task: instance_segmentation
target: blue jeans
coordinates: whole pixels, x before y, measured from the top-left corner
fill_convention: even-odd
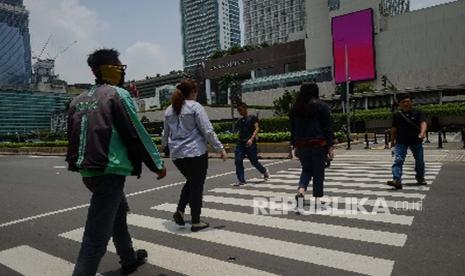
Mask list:
[[[113,175],[104,175],[106,176],[90,177],[83,178],[84,184],[93,192],[87,217],[83,239],[77,261],[74,269],[73,276],[95,276],[100,262],[106,251],[106,248],[110,238],[113,237],[113,242],[120,259],[121,265],[128,265],[136,262],[136,256],[132,244],[131,237],[128,231],[127,220],[127,213],[129,209],[123,189],[124,189],[125,176]]]
[[[419,144],[408,145],[402,144],[397,144],[394,151],[395,155],[395,159],[392,168],[393,179],[401,181],[402,177],[402,171],[408,148],[412,151],[413,156],[415,160],[415,166],[416,178],[420,178],[424,177],[425,173],[425,168],[423,148],[423,144],[419,143]]]
[[[305,148],[303,149],[297,149],[297,153],[301,163],[302,167],[302,171],[299,182],[299,188],[304,188],[306,192],[310,181],[313,179],[313,197],[323,197],[323,189],[324,177],[326,158],[326,148]]]
[[[257,153],[257,147],[256,143],[251,144],[253,145],[248,146],[244,143],[237,143],[235,150],[235,157],[236,175],[239,182],[245,183],[245,176],[243,162],[246,155],[251,163],[260,173],[265,174],[266,170],[261,164],[258,160]]]

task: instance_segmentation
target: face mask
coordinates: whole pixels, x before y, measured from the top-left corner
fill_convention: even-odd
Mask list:
[[[100,68],[101,80],[112,85],[120,86],[123,85],[124,81],[124,77],[125,73],[126,65],[101,65]]]

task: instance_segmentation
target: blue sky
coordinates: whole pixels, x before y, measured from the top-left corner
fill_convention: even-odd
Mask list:
[[[86,56],[96,48],[105,47],[112,47],[120,51],[122,61],[128,65],[127,74],[127,79],[141,79],[148,75],[152,76],[158,73],[164,74],[172,70],[182,69],[182,54],[179,0],[23,0],[30,13],[30,26],[31,42],[33,53],[38,54],[50,34],[52,38],[42,57],[47,55],[54,56],[60,51],[75,40],[79,41],[56,59],[56,72],[63,79],[70,83],[81,82],[93,82],[93,78],[86,64]],[[454,0],[411,0],[411,9],[417,9]]]

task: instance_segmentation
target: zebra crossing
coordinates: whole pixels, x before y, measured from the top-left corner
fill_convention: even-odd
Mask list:
[[[294,198],[301,169],[296,162],[289,162],[286,170],[270,170],[272,176],[266,182],[258,178],[250,178],[247,185],[236,187],[225,184],[219,185],[204,192],[202,215],[207,221],[221,221],[224,227],[216,227],[214,222],[210,228],[193,234],[188,223],[182,228],[166,218],[177,209],[173,201],[156,204],[143,214],[135,213],[128,214],[128,224],[133,227],[156,233],[167,239],[181,238],[206,247],[214,245],[225,251],[237,249],[258,254],[257,264],[243,263],[239,260],[233,262],[180,247],[175,248],[167,246],[162,240],[157,243],[143,239],[139,236],[133,237],[134,247],[148,250],[148,265],[187,275],[281,275],[286,273],[275,268],[272,263],[260,264],[260,256],[264,255],[281,260],[304,263],[309,268],[329,269],[324,275],[333,272],[386,276],[391,275],[396,261],[391,254],[376,254],[363,248],[373,246],[391,251],[402,250],[408,239],[408,231],[417,213],[399,209],[399,202],[415,203],[426,199],[442,166],[441,156],[426,155],[428,186],[416,186],[412,160],[407,158],[404,169],[404,190],[392,192],[384,183],[391,178],[390,172],[391,160],[390,154],[376,153],[362,159],[356,154],[338,156],[326,173],[325,194],[341,203],[359,201],[367,208],[376,208],[380,197],[390,212],[371,213],[323,212],[313,212],[309,215],[298,215],[294,212],[296,203]],[[71,275],[74,264],[61,257],[26,244],[0,251],[0,264],[22,275],[32,276],[41,275]],[[58,234],[59,241],[72,241],[78,251],[83,233],[83,227]],[[288,200],[274,206],[271,200],[262,206],[268,213],[254,213],[258,198],[267,200],[279,198]],[[303,234],[307,239],[302,243],[287,237]],[[348,242],[358,245],[357,249],[349,249],[341,244]],[[278,237],[266,234],[268,230],[283,234]],[[113,254],[117,251],[110,242],[107,250]],[[331,245],[316,241],[331,239]],[[242,226],[251,226],[243,231],[237,231]],[[249,229],[261,229],[256,233]],[[303,270],[300,275],[309,275]]]

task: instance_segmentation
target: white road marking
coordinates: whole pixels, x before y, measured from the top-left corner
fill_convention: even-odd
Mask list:
[[[144,248],[148,253],[147,263],[185,275],[196,275],[200,276],[209,275],[224,275],[228,276],[245,275],[274,276],[274,274],[248,267],[239,265],[192,253],[172,248],[157,244],[135,239],[132,239],[133,245],[137,248]],[[83,227],[75,230],[58,235],[60,236],[80,243],[83,235]],[[107,250],[113,253],[117,252],[111,241],[107,246]]]
[[[202,208],[202,216],[223,220],[261,226],[266,227],[305,233],[360,241],[387,245],[400,247],[404,246],[407,239],[407,235],[398,233],[387,232],[353,227],[336,225],[324,223],[320,223],[290,219],[244,213],[213,209],[206,208]],[[175,212],[177,205],[165,203],[151,208],[152,209],[171,212]],[[186,209],[186,214],[189,212]]]
[[[387,276],[391,274],[394,265],[394,261],[390,260],[324,248],[300,244],[279,240],[234,232],[212,228],[194,233],[185,228],[181,228],[172,222],[167,220],[133,214],[128,215],[128,224],[135,226],[196,239],[253,251],[261,253],[295,260],[329,267],[368,275]]]
[[[328,193],[342,193],[356,195],[367,195],[392,197],[413,198],[423,199],[427,196],[425,194],[415,193],[406,193],[394,191],[382,191],[355,189],[326,188],[323,190]],[[260,188],[276,189],[291,190],[295,190],[298,188],[294,185],[290,185],[268,184],[250,184],[249,187]],[[282,180],[276,180],[275,182],[288,183]],[[296,183],[291,180],[290,183]],[[272,179],[267,181],[273,181]]]
[[[406,225],[411,225],[413,221],[413,216],[400,215],[394,214],[389,214],[379,213],[375,215],[369,214],[349,214],[327,213],[313,212],[310,216],[325,216],[336,217],[346,219],[352,219],[375,222]],[[247,199],[227,197],[207,195],[205,195],[203,199],[204,202],[209,202],[221,204],[238,206],[247,207],[253,208],[254,204],[254,199]],[[286,211],[296,211],[292,208],[280,208],[279,206],[272,206],[278,211],[283,211],[283,209],[286,209]],[[264,207],[269,209],[269,204]]]
[[[40,214],[32,216],[11,221],[0,224],[0,228],[1,228],[25,222],[34,220],[45,217],[67,212],[76,210],[88,207],[90,204],[83,204],[72,207],[58,210]],[[164,189],[169,188],[180,185],[185,183],[185,181],[180,181],[182,182],[178,182],[158,187],[144,190],[128,194],[127,193],[127,197],[131,197],[155,191]],[[206,180],[208,180],[228,175],[235,174],[235,170],[227,172],[206,177]],[[263,165],[267,167],[284,163],[291,161],[289,160],[282,160]],[[245,169],[245,171],[254,170],[256,169],[254,167]]]
[[[30,276],[54,276],[71,275],[74,268],[74,264],[60,258],[51,255],[26,245],[20,246],[5,250],[0,252],[0,264],[1,264],[23,275]]]

